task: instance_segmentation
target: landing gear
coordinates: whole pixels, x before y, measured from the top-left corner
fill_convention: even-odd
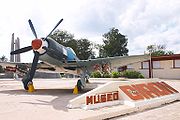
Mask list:
[[[86,83],[90,83],[89,80],[89,75],[86,75],[85,78]]]
[[[28,90],[28,81],[23,78],[22,81],[23,85],[25,90]]]
[[[73,94],[78,94],[80,90],[81,92],[83,88],[80,78],[77,82],[77,84],[74,89],[73,92]]]
[[[28,85],[28,92],[34,92],[35,90],[33,84],[33,82],[29,82]]]
[[[28,91],[29,92],[34,92],[35,90],[33,84],[33,82],[31,81],[27,82],[22,80],[24,87],[24,89]]]
[[[34,92],[35,90],[33,84],[33,82],[31,80],[30,82],[28,78],[30,77],[28,77],[29,73],[23,77],[22,82],[25,90],[27,90],[29,92]]]
[[[89,76],[87,74],[83,73],[82,75],[81,73],[81,76],[79,80],[78,80],[76,85],[73,91],[74,94],[78,94],[78,92],[83,90],[85,87],[87,82],[88,84],[89,82],[88,78],[89,80]]]
[[[77,85],[78,91],[82,91],[83,87],[80,79],[77,81]]]
[[[33,84],[33,82],[29,81],[30,82],[22,81],[24,86],[24,89],[28,91],[29,92],[34,92],[35,90]]]

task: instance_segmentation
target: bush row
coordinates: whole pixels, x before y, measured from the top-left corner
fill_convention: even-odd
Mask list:
[[[117,72],[105,73],[97,71],[95,72],[93,72],[91,73],[91,77],[96,78],[116,78],[120,77],[133,78],[144,78],[144,77],[140,72],[134,71],[129,71]]]

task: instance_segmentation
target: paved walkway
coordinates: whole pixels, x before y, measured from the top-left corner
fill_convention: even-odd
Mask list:
[[[37,87],[37,91],[33,93],[28,93],[23,90],[21,81],[7,80],[0,80],[0,120],[10,120],[14,119],[21,120],[59,120],[68,120],[91,119],[100,119],[96,116],[100,115],[111,117],[113,113],[120,111],[120,109],[123,107],[119,106],[107,107],[95,110],[91,110],[73,109],[68,109],[66,106],[71,99],[79,95],[72,95],[72,90],[76,83],[76,80],[70,79],[72,80],[58,80],[52,79],[54,80],[35,80],[34,83],[36,89]],[[141,112],[134,113],[110,119],[117,120],[134,120],[132,119],[139,120],[180,120],[180,102],[175,102],[170,104],[159,107]],[[166,81],[175,88],[180,91],[180,81]],[[124,106],[124,110],[130,107]],[[84,93],[78,94],[80,95]]]
[[[142,112],[133,113],[128,115],[121,116],[119,117],[113,118],[110,120],[180,120],[180,102],[175,102],[173,103],[169,103],[171,104],[160,106],[162,107],[155,108],[148,110],[146,110]]]

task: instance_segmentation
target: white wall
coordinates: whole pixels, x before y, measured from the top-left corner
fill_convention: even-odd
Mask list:
[[[153,69],[153,78],[157,78],[170,79],[180,79],[180,68],[173,68],[173,60],[163,60],[165,61],[160,61],[160,68]],[[141,72],[144,76],[145,78],[149,78],[149,69],[141,69],[141,64],[139,63],[135,63],[137,64],[133,64],[135,70]]]
[[[162,60],[164,61],[160,61],[160,68],[157,68],[153,69],[153,78],[157,78],[170,79],[180,79],[180,68],[173,68],[173,60]],[[141,72],[145,78],[149,78],[149,69],[141,69],[141,62],[137,63],[135,63],[130,65],[131,68],[128,70],[133,70]],[[117,68],[119,67],[115,67],[115,65],[113,71],[117,71]]]

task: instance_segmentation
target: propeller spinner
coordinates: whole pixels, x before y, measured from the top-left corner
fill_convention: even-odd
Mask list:
[[[48,50],[48,42],[47,44],[46,38],[50,36],[52,33],[58,26],[63,20],[64,19],[61,19],[52,30],[45,38],[45,39],[41,40],[43,39],[38,39],[35,29],[31,21],[32,20],[28,20],[29,24],[33,34],[35,37],[35,38],[32,42],[31,46],[29,46],[13,51],[10,53],[11,55],[18,54],[30,51],[31,50],[35,51],[34,52],[34,58],[30,69],[26,76],[25,75],[22,81],[24,85],[24,87],[27,91],[28,89],[28,85],[31,84],[32,84],[32,80],[34,76],[37,66],[39,58],[40,55]]]
[[[42,40],[40,39],[36,39],[32,41],[32,49],[35,50],[39,50],[37,49],[41,48],[42,44]]]

